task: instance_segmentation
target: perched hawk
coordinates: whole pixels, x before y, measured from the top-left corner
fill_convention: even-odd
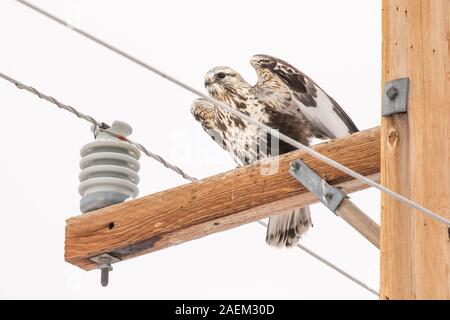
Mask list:
[[[233,69],[226,67],[215,67],[205,75],[205,85],[210,96],[218,100],[304,144],[308,146],[312,138],[330,139],[350,134],[359,131],[354,123],[339,105],[312,80],[300,71],[282,60],[266,55],[254,55],[250,61],[258,76],[258,83],[253,86],[248,83]],[[264,158],[293,151],[294,147],[282,141],[273,141],[273,137],[267,135],[255,125],[251,124],[203,99],[196,99],[193,104],[191,110],[195,118],[218,144],[230,153],[239,165],[245,165]],[[295,245],[312,224],[309,208],[304,207],[270,217],[266,240],[267,244],[279,247]]]

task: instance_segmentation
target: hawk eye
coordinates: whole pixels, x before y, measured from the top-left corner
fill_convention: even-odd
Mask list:
[[[221,79],[225,78],[226,74],[225,76],[225,73],[221,72],[217,74],[217,78]]]

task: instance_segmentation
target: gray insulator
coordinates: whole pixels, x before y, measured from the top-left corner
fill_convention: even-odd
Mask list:
[[[140,157],[140,152],[136,147],[105,132],[97,132],[96,140],[82,147],[80,166],[82,170],[79,176],[80,183],[79,192],[82,197],[80,201],[80,210],[84,213],[102,208],[123,202],[130,198],[136,198],[139,191],[137,185],[139,182],[139,177],[137,173],[140,167],[138,161]],[[125,137],[130,135],[132,131],[131,127],[127,124],[116,120],[108,130],[114,133]]]
[[[80,203],[80,209],[82,213],[85,213],[123,202],[129,198],[129,196],[125,194],[117,192],[105,191],[99,191],[101,192],[96,192],[87,195],[81,198]]]

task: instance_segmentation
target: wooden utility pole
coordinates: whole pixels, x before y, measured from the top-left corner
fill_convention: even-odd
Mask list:
[[[382,119],[381,140],[381,178],[382,184],[445,217],[450,219],[450,0],[383,0],[383,86],[386,81],[406,77],[410,77],[409,104],[407,113],[397,114]],[[444,225],[434,221],[417,211],[403,205],[386,195],[382,195],[381,230],[381,282],[380,299],[450,299],[450,248],[449,229]]]

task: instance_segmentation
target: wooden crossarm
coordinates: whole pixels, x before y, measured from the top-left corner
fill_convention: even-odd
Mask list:
[[[310,156],[303,151],[298,150],[272,159],[268,162],[250,165],[130,201],[67,219],[65,245],[65,260],[86,270],[95,268],[95,264],[89,258],[103,253],[107,253],[122,260],[134,257],[208,235],[262,219],[281,211],[312,204],[318,201],[314,195],[310,193],[289,174],[288,167],[292,160],[300,158],[331,185],[342,187],[344,192],[349,193],[368,188],[364,184]],[[378,181],[380,168],[380,128],[374,128],[318,145],[314,149],[363,175]],[[278,165],[276,173],[269,175],[262,174],[269,166],[273,168]]]

